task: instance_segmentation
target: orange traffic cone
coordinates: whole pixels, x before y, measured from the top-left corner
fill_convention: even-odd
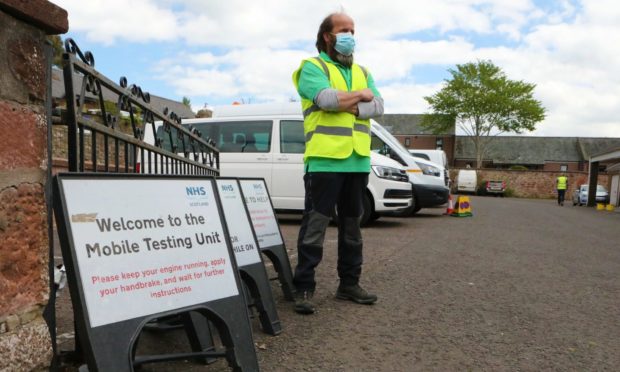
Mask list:
[[[448,206],[446,212],[445,211],[444,215],[451,215],[454,211],[454,207],[451,193],[450,192],[449,197]]]

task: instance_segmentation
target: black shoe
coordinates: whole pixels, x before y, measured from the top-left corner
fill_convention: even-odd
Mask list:
[[[354,285],[352,286],[339,286],[336,293],[336,298],[344,300],[350,300],[357,303],[362,304],[372,304],[377,301],[377,296],[369,293],[358,285]]]
[[[315,308],[313,302],[312,304],[313,291],[297,291],[294,296],[295,300],[294,310],[298,313],[307,315],[315,313]]]

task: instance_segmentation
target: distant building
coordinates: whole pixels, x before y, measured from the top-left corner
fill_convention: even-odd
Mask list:
[[[491,139],[487,147],[483,159],[483,168],[506,169],[516,166],[523,166],[532,170],[565,171],[587,171],[590,156],[620,146],[620,138],[549,137],[517,136],[498,136]],[[450,166],[458,167],[475,166],[475,148],[469,136],[456,136],[456,123],[445,133],[435,134],[420,126],[423,114],[385,114],[376,120],[383,126],[408,149],[443,149],[446,153]]]
[[[531,170],[560,171],[587,171],[590,156],[607,150],[611,148],[620,147],[620,138],[553,137],[509,136],[497,136],[492,139],[487,146],[483,158],[483,168],[506,169],[516,166],[523,166]],[[456,136],[456,141],[454,163],[455,167],[475,166],[475,150],[473,142],[468,136]]]

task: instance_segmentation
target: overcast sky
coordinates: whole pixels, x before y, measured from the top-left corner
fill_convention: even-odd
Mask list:
[[[81,49],[93,52],[98,70],[115,80],[122,76],[154,94],[177,100],[184,96],[190,97],[194,112],[207,104],[211,106],[241,101],[254,103],[285,102],[297,97],[290,77],[302,59],[316,54],[314,44],[319,24],[327,14],[343,9],[354,18],[356,30],[356,61],[369,68],[384,99],[387,113],[422,113],[429,110],[423,98],[436,92],[450,75],[447,70],[460,64],[487,58],[504,70],[509,78],[536,84],[535,95],[547,109],[547,117],[530,135],[559,136],[620,137],[620,4],[611,0],[558,0],[552,1],[506,0],[297,1],[187,0],[51,0],[69,12],[70,32],[63,37],[73,37]]]

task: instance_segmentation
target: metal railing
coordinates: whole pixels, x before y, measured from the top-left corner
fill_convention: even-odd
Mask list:
[[[66,107],[66,114],[54,121],[67,125],[67,138],[55,146],[67,147],[65,152],[55,148],[53,152],[62,154],[61,161],[66,157],[68,172],[97,172],[219,176],[219,150],[211,139],[203,137],[199,130],[181,124],[181,118],[166,107],[162,109],[150,104],[150,94],[134,84],[128,86],[127,78],[121,77],[118,85],[96,70],[94,58],[91,52],[83,53],[72,39],[65,39],[65,52],[63,56],[63,67]],[[75,351],[59,352],[56,337],[56,290],[53,284],[55,268],[54,230],[51,218],[52,187],[50,182],[46,185],[49,219],[51,296],[44,315],[49,326],[55,356],[52,363],[52,370],[57,369],[64,359],[71,360],[72,356],[80,356],[80,345],[76,337]],[[50,125],[52,110],[51,48],[47,47],[48,58],[48,98],[46,103]],[[48,134],[49,175],[51,179],[53,131],[49,127]],[[152,141],[144,142],[146,130],[152,131]],[[128,123],[126,130],[120,123]]]
[[[63,72],[64,76],[68,132],[68,172],[88,171],[163,174],[199,175],[219,176],[219,151],[211,139],[202,137],[199,130],[181,125],[181,118],[166,107],[161,112],[150,104],[150,94],[134,84],[128,86],[126,77],[121,77],[118,85],[94,69],[94,56],[88,51],[83,53],[72,39],[68,38],[65,42],[65,52],[63,56]],[[121,120],[129,121],[130,133],[122,132],[118,126]],[[144,142],[144,135],[148,129],[152,130],[153,143]],[[163,147],[164,142],[171,144],[168,149]],[[87,115],[88,112],[96,112],[95,116]],[[87,101],[96,108],[88,108]],[[161,124],[163,129],[158,132],[157,128]]]

